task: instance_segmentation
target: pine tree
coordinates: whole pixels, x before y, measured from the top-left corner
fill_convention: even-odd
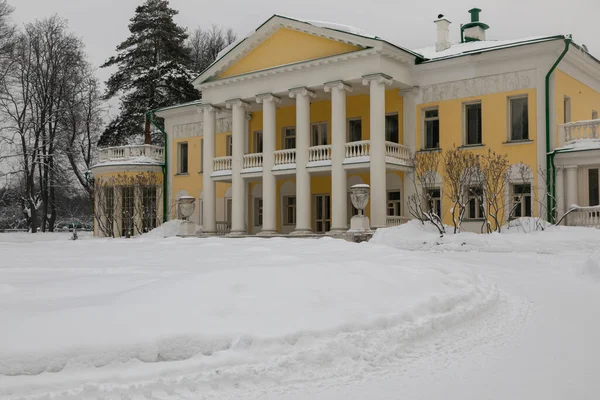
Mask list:
[[[192,85],[193,72],[188,69],[190,62],[189,53],[184,46],[188,36],[185,29],[178,26],[172,19],[179,12],[170,8],[168,0],[146,0],[144,4],[137,7],[129,27],[131,35],[117,47],[117,55],[110,58],[101,68],[117,66],[117,70],[106,83],[107,87],[105,100],[120,94],[121,103],[119,115],[111,121],[100,138],[99,145],[120,145],[128,142],[142,131],[142,126],[145,120],[144,139],[146,144],[160,142],[160,136],[152,141],[150,121],[145,117],[145,113],[149,110],[193,100],[200,98],[200,94]]]

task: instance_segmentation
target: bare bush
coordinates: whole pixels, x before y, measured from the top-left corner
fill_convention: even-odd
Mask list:
[[[446,151],[443,156],[444,173],[443,178],[445,195],[449,199],[451,204],[450,213],[454,230],[454,234],[460,232],[461,226],[465,216],[470,191],[474,185],[479,184],[478,176],[479,172],[479,157],[471,152],[458,149],[455,147]]]
[[[408,198],[408,208],[411,215],[423,223],[428,222],[432,224],[436,227],[440,234],[446,233],[444,225],[442,221],[442,210],[437,208],[433,196],[434,190],[438,190],[436,177],[438,176],[438,171],[441,158],[441,153],[437,152],[422,152],[414,154],[411,161],[413,170],[411,177],[415,193]]]

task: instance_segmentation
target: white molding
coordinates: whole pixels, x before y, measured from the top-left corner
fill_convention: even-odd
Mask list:
[[[341,80],[335,80],[337,81],[332,81],[324,83],[324,90],[325,92],[329,92],[333,89],[344,90],[348,92],[352,92],[352,86],[348,84]]]
[[[291,98],[295,98],[299,96],[303,97],[307,96],[311,98],[315,98],[317,94],[306,87],[296,87],[298,88],[293,88],[289,89],[289,97]]]
[[[536,71],[532,70],[509,72],[500,74],[484,76],[424,86],[420,87],[422,94],[422,101],[426,103],[487,95],[488,94],[506,92],[532,88],[536,87],[535,83]]]
[[[234,106],[241,107],[245,109],[246,109],[251,105],[239,98],[234,98],[236,99],[231,99],[226,101],[225,103],[227,108],[232,110]]]
[[[392,84],[393,82],[393,78],[385,74],[381,73],[374,73],[376,74],[372,74],[364,75],[362,77],[362,84],[366,86],[370,84],[371,81],[375,81],[380,84],[383,84],[388,86]]]
[[[276,96],[272,93],[263,93],[261,94],[256,95],[256,101],[259,105],[260,104],[264,102],[273,102],[276,104],[280,104],[282,101],[280,97]]]

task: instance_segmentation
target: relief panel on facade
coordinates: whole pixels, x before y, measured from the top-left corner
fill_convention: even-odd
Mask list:
[[[449,100],[461,98],[480,96],[488,94],[518,90],[535,87],[535,70],[528,70],[487,76],[445,83],[426,86],[421,87],[422,94],[424,103]]]

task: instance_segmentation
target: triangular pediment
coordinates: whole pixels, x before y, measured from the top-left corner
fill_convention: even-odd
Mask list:
[[[373,36],[366,36],[341,30],[319,26],[314,24],[276,15],[265,22],[251,34],[243,38],[222,52],[214,63],[194,80],[195,84],[222,79],[286,65],[344,54],[363,50],[381,45],[381,40]]]
[[[219,79],[285,65],[362,50],[363,48],[358,46],[304,32],[297,31],[287,28],[281,28],[259,44],[245,56],[218,75]]]

